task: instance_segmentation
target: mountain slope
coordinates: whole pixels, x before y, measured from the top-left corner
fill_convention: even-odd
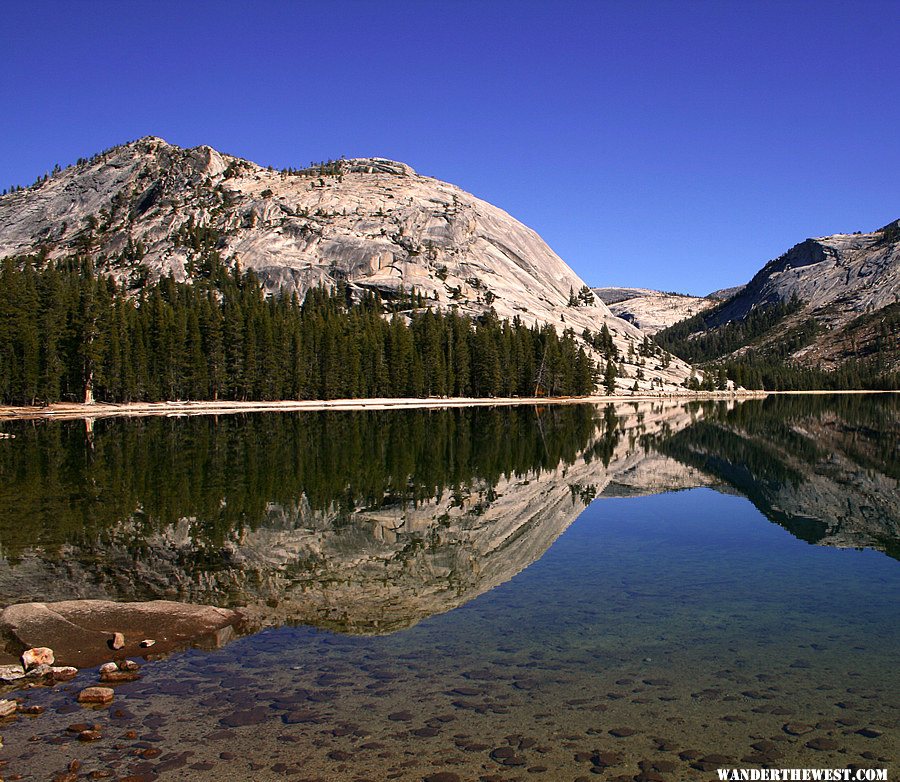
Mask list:
[[[833,328],[842,326],[862,313],[880,309],[900,299],[900,220],[874,232],[865,234],[841,234],[806,240],[764,266],[742,290],[717,311],[710,325],[743,318],[752,309],[762,304],[784,302],[796,299],[805,304],[805,310],[826,326]]]
[[[151,136],[110,150],[64,170],[30,188],[0,197],[0,257],[44,250],[51,258],[79,252],[91,254],[98,268],[126,281],[171,274],[178,280],[206,273],[212,262],[254,270],[268,290],[288,289],[303,295],[309,287],[347,282],[351,291],[376,289],[387,299],[414,288],[436,305],[476,317],[492,306],[501,318],[520,317],[526,324],[547,323],[562,329],[599,331],[606,323],[620,354],[629,358],[644,336],[638,329],[614,317],[603,303],[588,300],[571,307],[572,292],[587,289],[584,283],[536,234],[503,211],[447,183],[416,174],[408,165],[378,158],[335,161],[299,171],[267,169],[204,146],[186,150]],[[644,363],[639,389],[677,387],[691,371],[682,361]],[[619,388],[631,388],[639,372],[635,364],[620,371]]]
[[[819,371],[830,371],[860,366],[864,375],[881,379],[900,369],[900,220],[868,234],[842,234],[806,240],[763,267],[746,286],[724,302],[657,334],[658,343],[686,359],[701,362],[720,360],[761,361]]]
[[[704,311],[715,305],[717,301],[711,297],[700,297],[641,288],[594,288],[593,291],[598,298],[607,305],[613,314],[633,324],[647,334],[651,335],[680,321]]]

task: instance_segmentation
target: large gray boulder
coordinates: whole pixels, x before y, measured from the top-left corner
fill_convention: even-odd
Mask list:
[[[227,609],[162,600],[144,602],[124,603],[105,600],[71,600],[51,603],[34,602],[11,605],[0,612],[0,632],[5,642],[6,662],[12,662],[27,648],[40,646],[53,648],[57,664],[88,668],[104,661],[147,653],[140,643],[148,639],[154,640],[153,653],[165,653],[190,646],[218,647],[232,638],[241,621],[240,613]],[[115,633],[123,633],[125,641],[124,647],[114,650],[110,642]]]

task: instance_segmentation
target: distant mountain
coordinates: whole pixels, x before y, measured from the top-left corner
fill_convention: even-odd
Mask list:
[[[631,323],[649,335],[653,334],[678,322],[708,309],[716,304],[715,294],[705,297],[697,297],[688,295],[642,288],[600,287],[592,289],[596,296],[607,305],[613,314]]]
[[[719,301],[726,300],[738,294],[745,286],[743,284],[731,287],[720,289],[708,294],[707,299],[713,299]]]
[[[681,360],[632,360],[645,334],[614,315],[536,233],[500,209],[448,183],[418,174],[405,164],[379,158],[330,161],[301,169],[274,170],[203,146],[185,150],[149,136],[112,149],[57,172],[31,186],[0,197],[0,257],[42,252],[52,258],[76,254],[89,255],[98,269],[128,283],[171,274],[179,281],[202,275],[212,262],[254,270],[267,290],[295,291],[302,296],[312,286],[346,283],[353,294],[375,289],[388,301],[414,288],[433,306],[477,317],[492,307],[500,318],[520,318],[526,325],[548,323],[560,331],[571,327],[580,338],[585,329],[597,334],[605,324],[624,363],[619,369],[619,389],[676,389],[691,372]]]
[[[871,233],[842,234],[806,240],[765,265],[748,284],[714,307],[672,326],[656,335],[658,343],[685,359],[697,362],[742,362],[746,364],[793,367],[814,372],[844,372],[845,384],[854,385],[854,377],[861,382],[892,384],[891,377],[900,370],[900,220]]]
[[[874,232],[866,234],[842,234],[806,240],[766,265],[711,318],[710,326],[743,318],[754,308],[765,304],[797,300],[803,302],[805,311],[830,328],[840,328],[863,313],[875,311],[900,301],[900,219]]]

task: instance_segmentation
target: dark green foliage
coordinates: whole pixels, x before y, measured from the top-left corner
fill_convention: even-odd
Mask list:
[[[618,438],[615,415],[602,420],[593,406],[572,405],[541,410],[529,407],[394,411],[320,412],[172,418],[100,419],[88,435],[82,421],[3,424],[15,437],[15,448],[0,448],[0,533],[7,558],[39,545],[43,556],[55,557],[66,543],[85,545],[117,532],[140,548],[144,536],[187,521],[192,551],[210,555],[221,565],[223,541],[240,540],[243,531],[266,523],[271,507],[327,514],[345,522],[356,511],[414,505],[450,493],[490,502],[491,490],[505,477],[531,478],[562,463],[573,464],[592,440],[608,448],[595,456],[607,459]],[[610,425],[602,441],[595,437]]]
[[[900,242],[900,220],[896,220],[880,229],[881,236],[877,243],[880,245],[897,243]]]
[[[829,338],[843,347],[836,357],[843,360],[837,369],[829,371],[816,367],[802,367],[790,362],[789,358],[792,353],[810,342],[821,333],[821,326],[812,320],[783,332],[778,339],[767,344],[763,348],[747,350],[738,358],[720,362],[718,372],[725,370],[729,379],[746,388],[773,390],[804,390],[817,389],[828,390],[859,389],[900,390],[900,372],[896,369],[900,355],[900,305],[895,304],[857,318]]]
[[[757,307],[740,320],[729,321],[719,326],[710,328],[709,324],[714,323],[715,316],[723,305],[718,306],[675,324],[657,333],[654,338],[661,347],[690,363],[700,363],[715,360],[751,343],[770,332],[789,315],[803,307],[801,302],[794,300],[790,302],[782,302]]]
[[[894,303],[876,311],[859,316],[845,326],[840,335],[845,347],[855,358],[884,365],[892,365],[900,363],[900,303]]]
[[[587,328],[582,333],[582,338],[596,350],[603,355],[607,361],[619,359],[618,350],[614,343],[610,332],[605,322],[600,330],[596,334],[592,334]]]
[[[309,166],[301,169],[297,169],[290,167],[281,169],[281,174],[293,176],[318,178],[328,176],[341,177],[347,167],[346,162],[343,157],[338,160],[331,160],[318,162],[310,162]]]
[[[592,306],[595,300],[595,296],[592,290],[587,285],[583,285],[576,295],[570,285],[568,304],[569,307],[588,306]]]
[[[207,272],[189,285],[168,277],[130,292],[119,288],[109,277],[95,274],[88,261],[48,263],[39,258],[6,260],[0,270],[0,401],[9,405],[89,400],[115,402],[202,399],[262,400],[408,396],[580,395],[593,393],[595,366],[569,330],[560,337],[552,327],[527,327],[518,320],[501,322],[491,310],[477,322],[427,308],[421,293],[401,291],[389,304],[370,291],[354,302],[348,284],[310,290],[302,303],[294,296],[266,296],[254,273],[227,272],[214,249],[216,234],[189,221],[178,230],[179,241],[197,251],[196,260]]]
[[[682,321],[656,334],[654,338],[662,347],[692,363],[700,365],[706,374],[703,384],[694,376],[684,384],[693,390],[712,390],[724,388],[727,380],[748,389],[789,390],[900,389],[900,373],[896,370],[900,337],[900,305],[893,305],[855,319],[836,336],[849,344],[839,368],[832,371],[796,365],[790,358],[797,350],[813,342],[821,333],[823,327],[813,319],[787,329],[783,328],[784,320],[803,305],[795,301],[758,307],[741,320],[729,322],[705,331],[723,304]],[[741,348],[746,348],[738,356],[728,356]]]
[[[611,360],[607,361],[607,362],[604,374],[604,389],[606,394],[611,395],[615,393],[615,381],[618,374],[615,362]]]
[[[818,368],[807,368],[762,357],[753,352],[748,352],[738,361],[723,362],[728,378],[747,389],[784,390],[844,390],[849,389],[900,390],[900,373],[895,369],[886,368],[878,361],[851,360],[844,362],[837,370],[829,371]]]

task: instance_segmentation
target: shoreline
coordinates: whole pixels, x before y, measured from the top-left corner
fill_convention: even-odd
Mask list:
[[[317,400],[242,401],[218,400],[118,403],[56,403],[45,406],[0,406],[0,420],[23,420],[43,418],[60,420],[81,419],[95,419],[111,417],[221,415],[264,412],[343,411],[410,409],[438,409],[482,406],[602,404],[621,402],[679,399],[738,398],[746,395],[726,391],[719,394],[606,396],[553,397],[479,397],[415,398],[408,397]]]
[[[532,397],[462,398],[380,398],[360,399],[253,401],[180,401],[145,403],[56,403],[46,406],[0,406],[0,421],[40,419],[63,420],[108,418],[112,417],[222,415],[263,412],[291,412],[336,410],[343,411],[409,409],[435,409],[480,406],[484,407],[525,405],[626,404],[633,402],[677,400],[686,401],[731,400],[762,398],[773,395],[880,394],[896,394],[900,391],[845,390],[841,391],[810,390],[806,391],[754,391],[698,392],[662,394],[638,394],[626,396]]]

